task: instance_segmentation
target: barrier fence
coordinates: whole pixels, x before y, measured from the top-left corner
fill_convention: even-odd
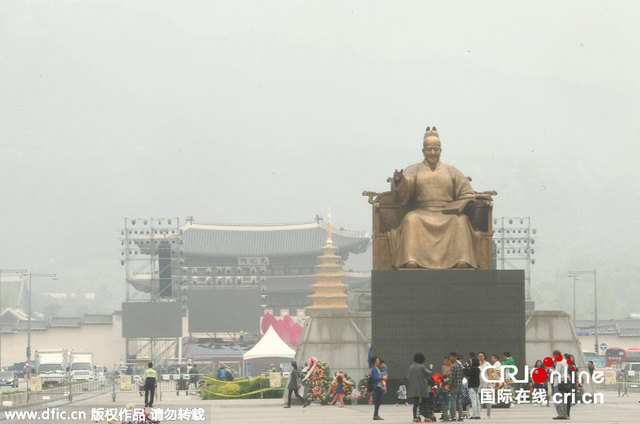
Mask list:
[[[29,384],[30,390],[24,393],[24,401],[25,403],[65,399],[72,401],[75,396],[82,394],[95,394],[108,393],[111,389],[111,378],[103,376],[95,377],[91,376],[84,380],[77,380],[73,379],[68,376],[55,376],[46,375],[42,376],[31,377]]]
[[[216,399],[277,398],[282,397],[289,379],[276,372],[257,377],[226,381],[218,380],[213,377],[200,374],[184,374],[179,372],[159,374],[156,382],[155,399],[160,400],[167,396],[197,396],[205,400]],[[73,401],[78,395],[96,395],[110,393],[113,402],[117,401],[118,395],[137,393],[140,397],[144,397],[144,379],[142,375],[111,374],[106,376],[92,377],[85,381],[73,381],[67,376],[32,377],[30,383],[31,391],[2,396],[3,400],[8,400],[10,395],[13,401],[11,407],[26,403],[36,403],[46,401],[64,400]]]
[[[203,381],[203,385],[199,390],[202,398],[206,400],[215,399],[244,398],[275,398],[282,397],[288,381],[288,377],[284,377],[279,373],[271,373],[270,375],[231,381],[223,381],[210,377],[204,377]]]

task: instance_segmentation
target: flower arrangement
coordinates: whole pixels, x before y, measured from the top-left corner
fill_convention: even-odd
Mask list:
[[[307,401],[312,402],[326,403],[331,392],[330,391],[329,383],[327,377],[329,370],[325,362],[320,362],[316,357],[310,358],[305,367],[301,372],[302,376],[302,382],[305,388],[304,393]]]

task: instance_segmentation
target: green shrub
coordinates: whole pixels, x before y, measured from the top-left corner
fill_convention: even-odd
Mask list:
[[[241,393],[241,389],[239,385],[234,383],[227,383],[219,387],[219,393],[224,394],[222,395],[233,396],[238,395]]]

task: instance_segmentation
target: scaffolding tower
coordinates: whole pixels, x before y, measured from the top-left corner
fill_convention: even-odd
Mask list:
[[[181,302],[180,290],[176,290],[179,282],[175,280],[173,270],[178,268],[184,252],[179,218],[124,218],[124,228],[120,231],[121,257],[120,262],[125,268],[125,302]],[[179,356],[180,338],[169,337],[165,338],[126,338],[126,360],[147,359],[156,362]],[[127,324],[123,320],[123,326]]]
[[[503,217],[501,218],[494,218],[493,233],[493,243],[495,251],[495,269],[521,269],[523,264],[525,271],[525,301],[528,305],[527,309],[533,309],[533,301],[531,297],[531,265],[535,264],[535,260],[534,256],[536,252],[534,245],[536,240],[534,237],[537,231],[535,228],[531,228],[531,217]]]

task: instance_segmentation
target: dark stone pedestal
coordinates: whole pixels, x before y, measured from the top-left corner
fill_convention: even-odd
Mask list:
[[[373,354],[387,361],[390,382],[385,402],[395,400],[395,391],[400,380],[405,379],[415,353],[422,352],[427,359],[426,364],[433,363],[436,372],[441,372],[444,356],[451,351],[463,353],[467,359],[469,352],[486,352],[488,360],[493,353],[498,354],[501,362],[503,351],[510,351],[520,371],[525,363],[525,317],[524,270],[395,270],[391,271],[372,271],[372,344]]]

